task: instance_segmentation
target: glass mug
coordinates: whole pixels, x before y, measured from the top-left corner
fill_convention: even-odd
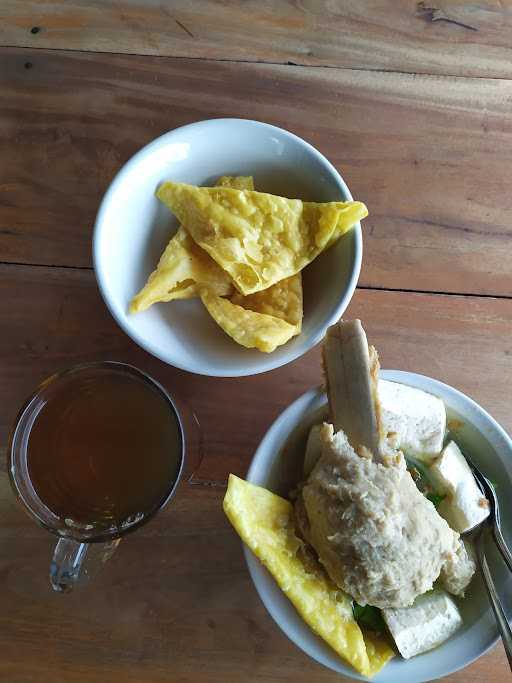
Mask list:
[[[11,435],[8,468],[11,484],[20,503],[36,522],[59,537],[50,567],[50,582],[55,591],[69,591],[76,583],[92,577],[113,554],[123,536],[132,532],[148,521],[169,502],[175,492],[183,470],[185,451],[185,438],[182,420],[173,400],[161,385],[142,371],[123,363],[107,361],[81,365],[54,375],[44,381],[20,411]]]

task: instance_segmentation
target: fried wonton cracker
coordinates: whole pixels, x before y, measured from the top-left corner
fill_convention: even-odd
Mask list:
[[[218,294],[227,295],[233,291],[233,286],[229,277],[192,239],[181,225],[176,234],[170,241],[160,259],[156,269],[151,273],[145,286],[131,301],[129,311],[133,313],[144,311],[154,303],[180,299],[186,299],[198,296],[197,282],[208,282],[209,286]]]
[[[254,181],[252,176],[221,176],[214,185],[217,187],[225,187],[232,188],[240,190],[254,190]]]
[[[145,286],[132,300],[129,309],[131,313],[141,312],[157,302],[164,302],[179,299],[186,299],[198,296],[198,283],[208,283],[209,287],[219,295],[228,295],[234,290],[230,276],[202,249],[197,245],[184,228],[180,226],[163,253],[155,270],[151,273]],[[253,178],[249,176],[232,177],[224,176],[217,181],[218,186],[250,190],[254,188]]]
[[[353,616],[350,598],[331,583],[324,572],[318,571],[303,562],[300,557],[302,541],[295,535],[293,508],[291,503],[263,488],[251,484],[231,474],[223,504],[224,511],[240,537],[269,571],[305,622],[346,661],[364,676],[372,676],[394,655],[393,651],[382,639],[364,636]]]
[[[166,182],[159,188],[157,195],[174,213],[197,243],[229,274],[238,290],[245,295],[263,290],[281,280],[297,273],[367,214],[366,206],[359,202],[310,203],[259,192],[222,187],[214,188],[198,187],[185,184]]]
[[[285,320],[275,316],[248,310],[239,305],[232,303],[229,299],[219,296],[211,289],[204,287],[200,289],[200,298],[210,314],[220,327],[237,343],[247,348],[256,348],[261,351],[269,353],[279,346],[287,342],[290,338],[299,333],[300,329],[297,325],[292,325]]]
[[[297,334],[301,331],[303,314],[303,301],[302,276],[300,272],[279,282],[264,290],[245,296],[235,292],[230,298],[231,302],[248,310],[276,317],[286,321],[297,328]]]

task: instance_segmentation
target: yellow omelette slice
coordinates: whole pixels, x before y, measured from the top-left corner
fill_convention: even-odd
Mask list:
[[[279,346],[287,342],[290,338],[299,333],[300,329],[297,325],[293,325],[278,317],[245,309],[241,306],[233,303],[227,298],[220,297],[211,289],[205,287],[200,289],[200,296],[202,301],[209,313],[217,323],[235,342],[247,348],[256,348],[263,352],[271,353]]]
[[[373,676],[394,654],[391,648],[380,639],[364,636],[353,616],[350,598],[331,583],[323,572],[307,568],[300,558],[299,553],[302,543],[295,534],[292,503],[265,489],[251,484],[231,474],[223,504],[224,511],[240,537],[270,572],[305,622],[346,661],[364,676]]]
[[[231,302],[244,308],[255,312],[273,316],[281,319],[296,327],[297,334],[301,331],[303,314],[303,301],[302,276],[300,272],[290,277],[285,279],[260,292],[244,296],[236,291],[230,298]]]
[[[366,206],[359,202],[307,203],[297,199],[289,199],[269,194],[223,187],[210,188],[167,182],[159,188],[157,195],[173,212],[195,240],[231,277],[238,290],[245,295],[262,290],[298,272],[367,214]]]
[[[202,249],[197,245],[184,228],[180,226],[163,253],[155,270],[151,273],[145,286],[131,301],[129,309],[131,313],[144,311],[154,303],[181,299],[186,299],[198,296],[197,283],[208,283],[209,287],[219,295],[229,295],[233,290],[232,281],[228,274]],[[252,190],[254,186],[252,177],[241,176],[237,177],[222,176],[217,182],[218,186]]]
[[[383,668],[387,662],[395,656],[395,652],[390,646],[387,640],[382,636],[376,633],[364,631],[363,634],[364,639],[369,662],[369,670],[366,675],[371,678]]]

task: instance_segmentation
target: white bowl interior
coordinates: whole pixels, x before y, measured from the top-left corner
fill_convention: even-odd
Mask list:
[[[141,314],[130,315],[127,310],[130,299],[144,284],[177,226],[174,216],[155,198],[155,190],[163,180],[211,186],[220,175],[253,175],[256,189],[295,198],[319,201],[348,200],[351,196],[345,184],[335,169],[319,152],[299,138],[279,128],[258,122],[234,119],[217,119],[184,126],[159,138],[139,152],[121,169],[103,199],[96,222],[93,247],[95,272],[102,295],[116,321],[138,344],[165,362],[196,373],[223,376],[249,375],[279,367],[303,354],[323,337],[326,327],[341,316],[351,297],[359,274],[361,258],[361,233],[359,224],[304,271],[305,314],[302,334],[269,355],[243,348],[230,339],[213,321],[198,300],[180,301],[157,304]]]
[[[481,408],[466,396],[452,388],[433,379],[412,373],[396,371],[382,371],[380,377],[420,388],[440,397],[445,401],[449,420],[458,420],[462,425],[454,434],[462,449],[496,485],[499,499],[504,534],[508,545],[512,543],[512,441],[495,421]],[[397,656],[372,680],[376,683],[418,683],[442,677],[470,663],[496,642],[497,630],[481,577],[475,576],[466,598],[457,601],[464,620],[464,627],[448,641],[437,649],[406,661]],[[272,426],[261,443],[254,457],[247,476],[248,480],[286,497],[300,479],[305,443],[310,426],[322,420],[326,413],[326,395],[314,390],[305,394],[285,410]],[[250,551],[244,549],[251,575],[257,590],[268,611],[287,636],[309,655],[326,666],[354,679],[365,680],[346,664],[318,637],[310,630],[281,591],[271,576]],[[494,547],[489,543],[487,555],[490,567],[502,596],[510,595],[512,580]],[[512,609],[508,609],[508,617],[512,619]]]

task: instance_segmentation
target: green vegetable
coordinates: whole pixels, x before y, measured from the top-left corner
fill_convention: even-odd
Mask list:
[[[434,505],[437,509],[439,505],[445,497],[445,495],[437,493],[433,488],[431,480],[426,467],[421,463],[414,459],[407,457],[406,460],[407,467],[413,476],[413,478],[417,487]]]
[[[430,493],[426,494],[427,499],[431,501],[437,509],[439,505],[445,497],[445,495],[438,494],[434,493]]]
[[[431,490],[430,478],[424,465],[418,461],[409,457],[406,457],[406,461],[407,469],[411,471],[415,470],[416,477],[415,482],[420,491]]]
[[[380,609],[372,606],[361,606],[355,601],[353,601],[352,606],[354,617],[360,626],[366,627],[367,629],[378,632],[386,632],[386,627]]]

